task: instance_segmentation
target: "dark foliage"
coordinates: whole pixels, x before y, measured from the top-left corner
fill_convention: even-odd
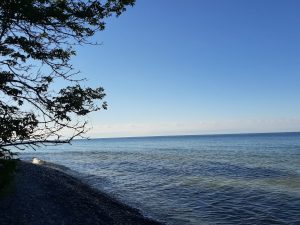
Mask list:
[[[13,175],[16,169],[17,163],[19,161],[15,160],[6,160],[0,159],[0,199],[8,190],[8,188],[13,178]]]
[[[70,142],[75,137],[80,136],[86,132],[86,122],[79,118],[91,112],[106,108],[107,106],[103,99],[105,95],[104,89],[100,87],[95,89],[83,87],[79,82],[83,80],[73,78],[77,74],[70,63],[71,57],[75,55],[74,45],[90,44],[88,38],[94,35],[96,31],[103,30],[105,26],[105,19],[113,15],[118,16],[125,11],[127,6],[132,6],[135,0],[108,0],[104,1],[96,0],[6,0],[0,2],[0,157],[9,157],[13,156],[12,147],[23,149],[25,145],[33,147],[43,144],[53,144]],[[59,90],[52,88],[53,83],[62,81],[69,84]],[[67,129],[69,136],[63,136]]]

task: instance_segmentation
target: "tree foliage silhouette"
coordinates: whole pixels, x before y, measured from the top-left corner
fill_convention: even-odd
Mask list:
[[[80,136],[87,131],[86,121],[82,121],[81,117],[91,112],[107,108],[106,102],[102,100],[105,96],[103,87],[95,88],[83,87],[80,79],[75,79],[74,69],[70,62],[71,57],[75,55],[74,45],[91,44],[88,39],[98,31],[105,29],[105,19],[111,16],[119,16],[130,6],[134,5],[135,0],[20,0],[6,0],[0,2],[0,156],[12,157],[14,148],[22,149],[29,146],[33,148],[40,145],[64,143],[70,142],[75,137]],[[63,83],[67,85],[60,89],[52,88],[54,82]],[[70,135],[64,136],[66,132]]]

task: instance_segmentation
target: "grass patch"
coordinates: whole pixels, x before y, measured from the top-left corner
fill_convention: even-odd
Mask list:
[[[0,159],[0,197],[2,197],[8,193],[10,189],[10,185],[13,179],[14,172],[15,172],[18,160],[8,160]]]

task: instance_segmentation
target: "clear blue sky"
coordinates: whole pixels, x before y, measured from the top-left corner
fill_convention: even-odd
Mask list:
[[[82,71],[82,75],[89,79],[88,86],[103,86],[106,90],[109,110],[93,114],[89,117],[94,129],[89,133],[93,137],[127,136],[220,133],[289,131],[300,131],[300,1],[294,0],[191,0],[185,1],[175,0],[137,0],[136,5],[118,18],[108,21],[106,30],[97,34],[93,39],[103,44],[99,46],[86,46],[78,48],[78,54],[73,60],[74,65]]]

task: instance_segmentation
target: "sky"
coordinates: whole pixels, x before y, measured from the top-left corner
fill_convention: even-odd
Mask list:
[[[118,18],[109,19],[105,31],[97,33],[92,40],[102,44],[95,46],[77,47],[77,55],[72,61],[75,67],[81,71],[83,76],[88,78],[86,85],[94,87],[101,86],[105,88],[107,94],[108,110],[94,113],[88,118],[92,127],[89,137],[112,137],[166,135],[267,132],[300,131],[300,28],[300,0],[191,0],[184,1],[176,0],[137,0],[136,5]]]

